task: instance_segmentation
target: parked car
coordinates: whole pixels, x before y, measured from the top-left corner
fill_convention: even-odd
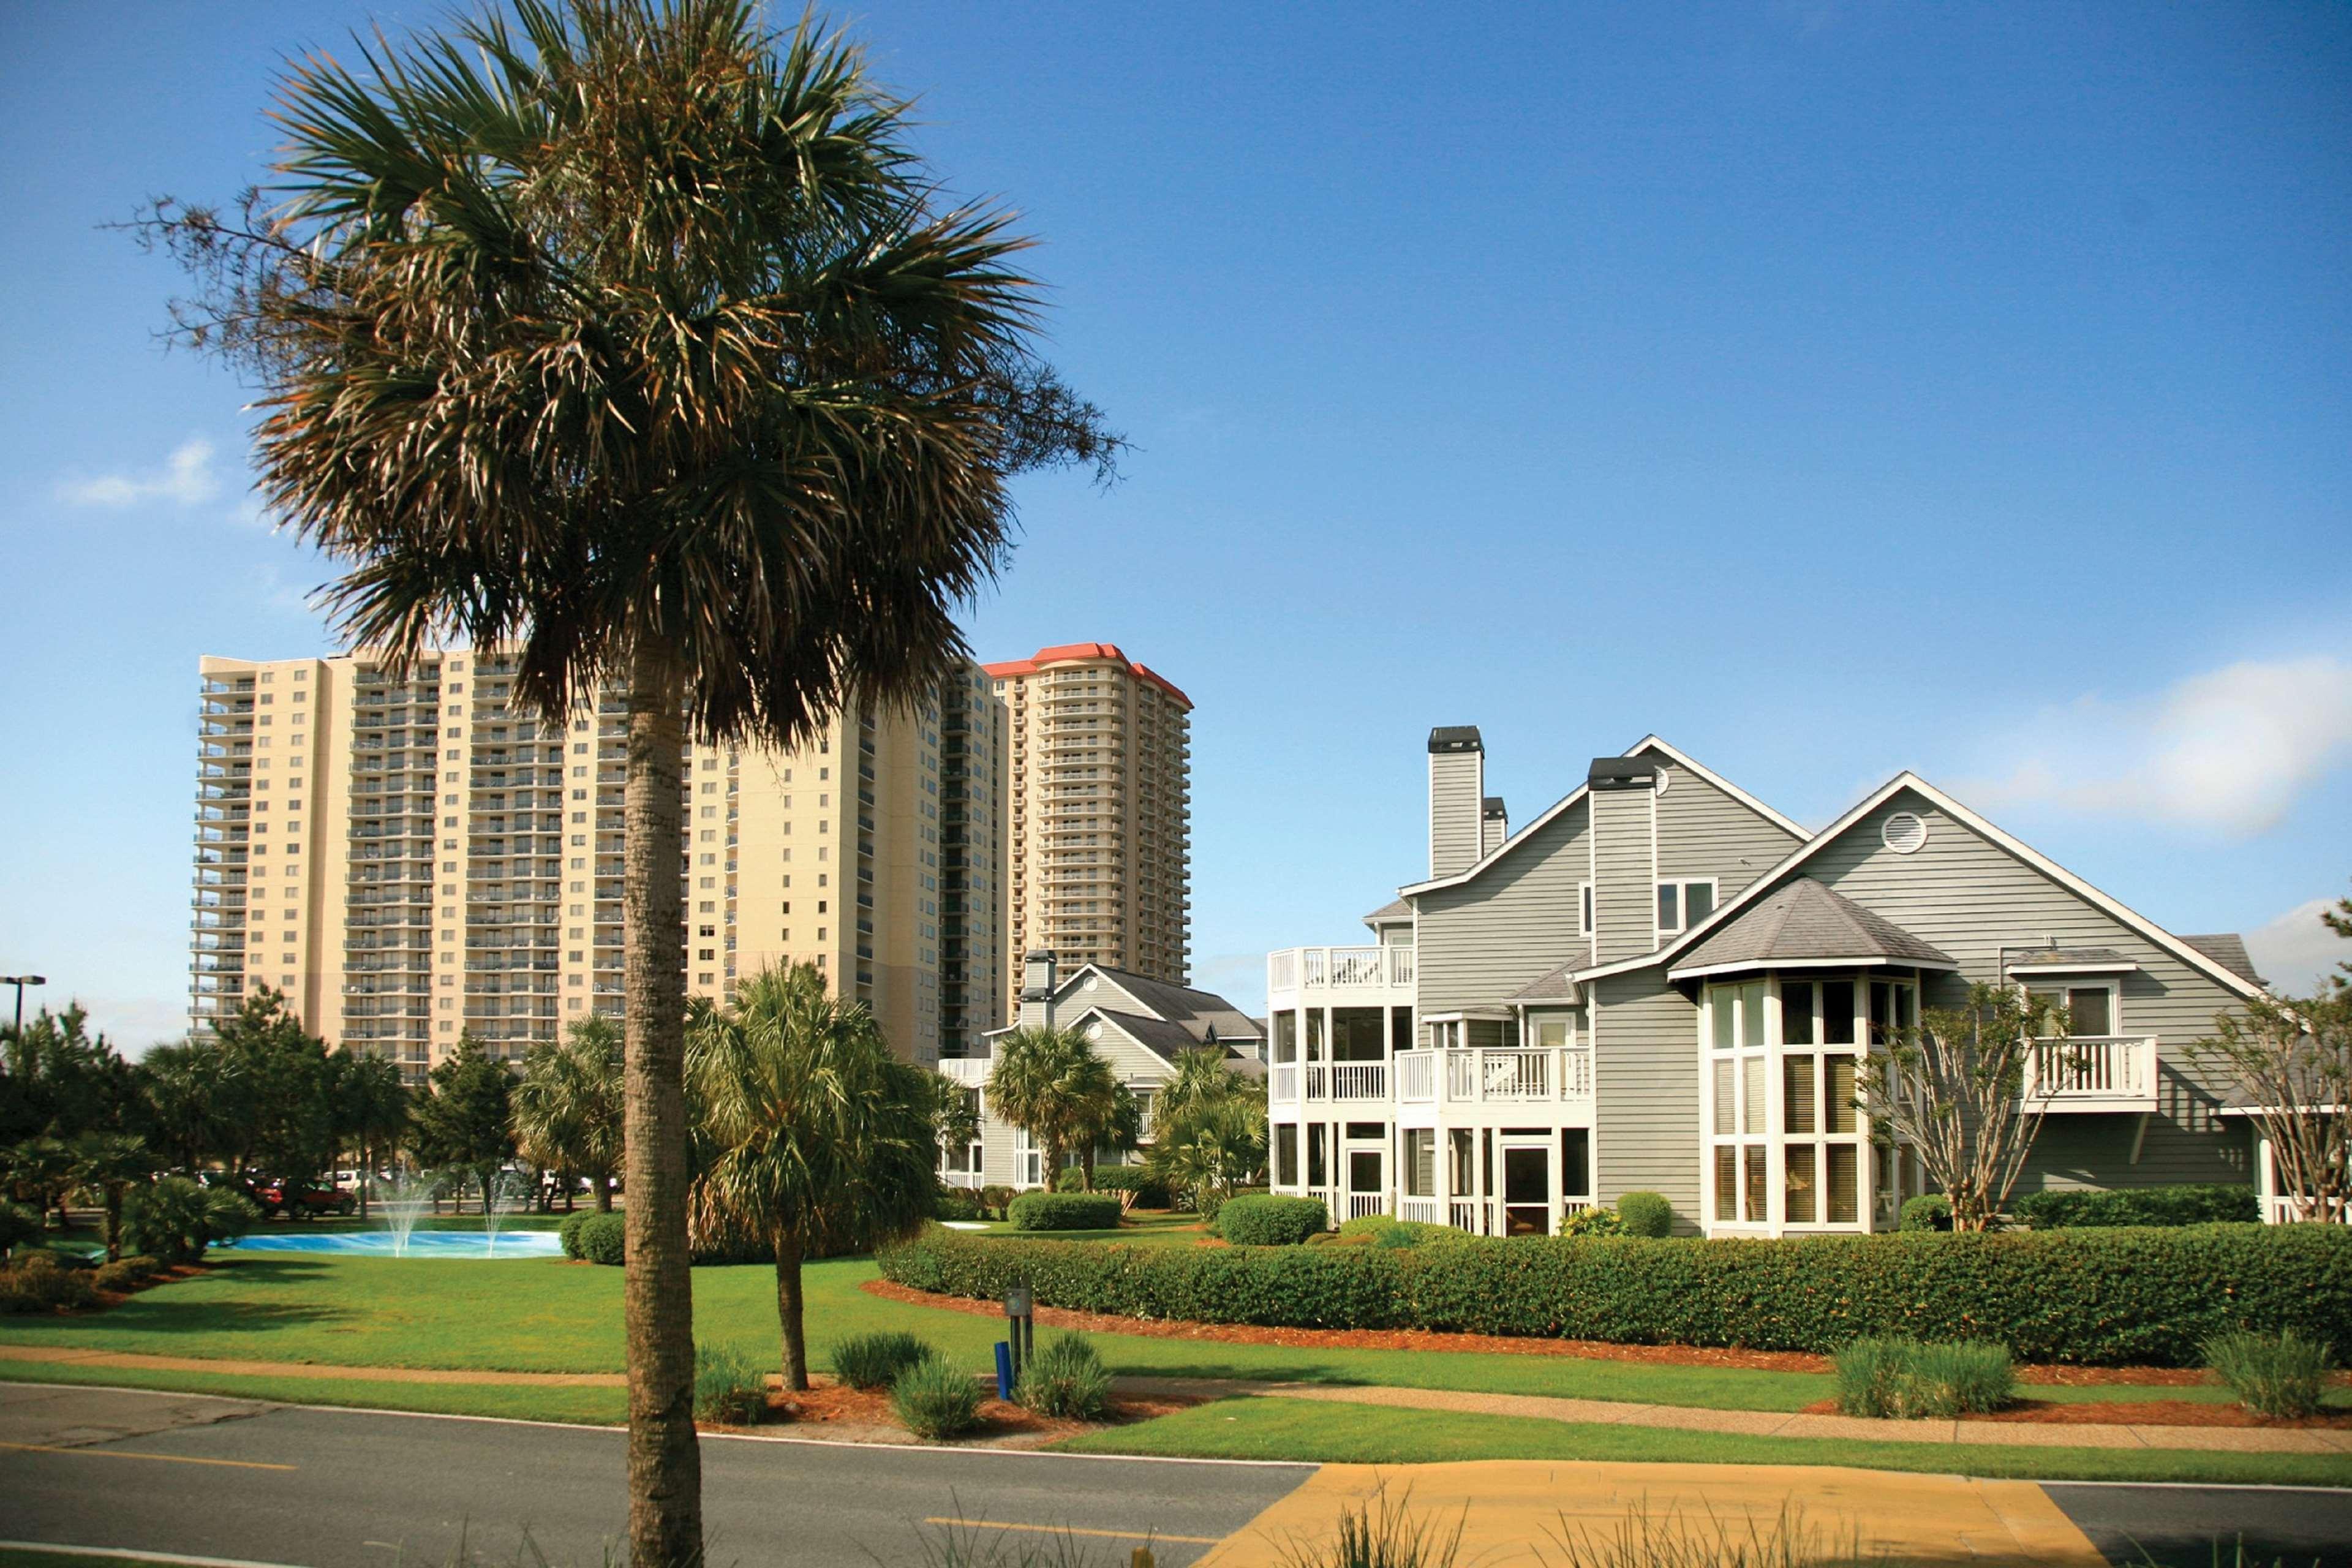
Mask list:
[[[307,1218],[331,1213],[341,1215],[352,1215],[358,1204],[352,1192],[338,1186],[279,1180],[264,1184],[253,1196],[270,1218],[290,1211]]]

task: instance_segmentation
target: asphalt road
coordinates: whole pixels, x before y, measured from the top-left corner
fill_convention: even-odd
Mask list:
[[[2113,1564],[2140,1564],[2152,1561],[2168,1568],[2210,1568],[2235,1563],[2237,1545],[2243,1542],[2246,1563],[2267,1565],[2281,1560],[2290,1568],[2305,1568],[2315,1562],[2333,1568],[2352,1564],[2352,1491],[2301,1488],[2210,1488],[2045,1482],[2044,1490]]]
[[[0,1539],[168,1552],[319,1568],[452,1568],[461,1539],[472,1562],[495,1568],[598,1568],[614,1559],[625,1521],[621,1434],[610,1430],[284,1406],[203,1396],[0,1383]],[[702,1443],[708,1544],[712,1567],[922,1565],[940,1550],[943,1519],[980,1522],[982,1542],[1045,1545],[1059,1528],[1088,1564],[1118,1564],[1149,1534],[1160,1564],[1186,1564],[1307,1479],[1316,1467],[1118,1459],[712,1437]],[[2048,1483],[2046,1491],[2113,1563],[2213,1568],[2243,1539],[2252,1563],[2352,1568],[2352,1490]]]
[[[498,1567],[600,1568],[625,1522],[622,1435],[615,1431],[291,1407],[197,1396],[0,1384],[0,1538],[337,1568],[448,1568],[462,1537],[473,1560]],[[1161,1564],[1186,1564],[1311,1475],[1313,1466],[1205,1464],[720,1438],[703,1442],[707,1549],[712,1566],[783,1564],[865,1568],[925,1563],[925,1537],[938,1550],[942,1517],[1028,1527],[1067,1527],[1090,1563],[1122,1563],[1149,1533]],[[1045,1542],[1026,1530],[1007,1540]]]

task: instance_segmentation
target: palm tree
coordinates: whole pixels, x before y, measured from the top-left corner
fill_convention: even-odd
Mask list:
[[[159,1145],[177,1167],[192,1176],[228,1147],[247,1116],[247,1099],[250,1087],[243,1067],[216,1037],[204,1037],[152,1047],[138,1066]]]
[[[143,1139],[130,1133],[95,1131],[84,1134],[71,1142],[66,1176],[74,1186],[97,1196],[103,1211],[103,1234],[107,1260],[119,1261],[121,1252],[121,1219],[124,1198],[131,1187],[149,1180],[154,1170],[154,1154]]]
[[[410,1097],[396,1064],[387,1058],[371,1055],[338,1056],[331,1089],[331,1113],[338,1140],[356,1148],[359,1166],[358,1194],[362,1218],[368,1216],[371,1193],[379,1163],[397,1147],[411,1127]]]
[[[1196,1206],[1204,1215],[1264,1168],[1267,1147],[1267,1115],[1264,1100],[1244,1093],[1193,1103],[1178,1115],[1160,1120],[1147,1164],[1170,1191],[1193,1194]]]
[[[1228,1059],[1222,1048],[1200,1047],[1181,1052],[1174,1062],[1175,1071],[1160,1087],[1155,1102],[1155,1119],[1161,1122],[1182,1117],[1195,1107],[1248,1091],[1240,1087],[1243,1081],[1227,1065]]]
[[[621,1029],[607,1016],[594,1016],[572,1023],[562,1041],[534,1044],[525,1057],[522,1076],[512,1093],[514,1125],[523,1155],[537,1164],[593,1181],[597,1209],[608,1213],[612,1206],[612,1179],[622,1160],[624,1046]]]
[[[698,1004],[689,1025],[688,1075],[709,1157],[696,1188],[697,1210],[707,1234],[758,1237],[773,1247],[784,1386],[808,1388],[801,1263],[812,1254],[862,1250],[912,1234],[932,1213],[937,1140],[931,1089],[924,1070],[896,1059],[866,1006],[828,994],[824,972],[805,963],[762,970],[743,982],[730,1010]]]
[[[347,569],[328,597],[344,633],[403,678],[437,638],[518,648],[520,700],[558,722],[605,688],[625,692],[625,1331],[629,1373],[630,1559],[640,1568],[694,1563],[701,1551],[687,1199],[680,773],[685,738],[794,746],[850,704],[912,701],[966,655],[952,613],[999,570],[1009,546],[1009,474],[1076,460],[1107,468],[1118,443],[1030,351],[1036,290],[1011,262],[1023,244],[1000,209],[951,206],[903,142],[907,110],[867,81],[859,53],[806,20],[786,39],[767,30],[755,0],[513,0],[514,20],[484,14],[398,47],[360,39],[350,65],[320,54],[292,66],[278,92],[276,181],[229,214],[163,200],[145,227],[194,271],[199,297],[174,309],[184,335],[247,363],[263,382],[256,468],[272,510]]]
[[[1027,1132],[1043,1152],[1045,1183],[1050,1187],[1069,1150],[1086,1149],[1090,1172],[1092,1142],[1111,1124],[1120,1087],[1110,1068],[1079,1031],[1048,1026],[1014,1028],[1001,1038],[986,1089],[988,1103],[1001,1118]]]

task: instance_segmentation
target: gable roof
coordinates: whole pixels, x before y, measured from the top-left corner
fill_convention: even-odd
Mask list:
[[[1591,785],[1589,779],[1508,837],[1504,842],[1458,873],[1403,886],[1399,890],[1404,899],[1465,884],[1528,840],[1534,833],[1590,795]],[[1813,837],[1805,828],[1654,734],[1650,734],[1620,755],[1632,759],[1645,752],[1656,752],[1804,842]]]
[[[1930,944],[1811,878],[1801,877],[1789,881],[1688,951],[1668,973],[1671,979],[1779,963],[1801,965],[1833,962],[1958,969],[1958,963]]]
[[[1967,827],[2235,993],[2248,997],[2261,994],[2260,984],[2116,900],[2000,828],[1907,769],[1882,785],[1716,910],[1712,916],[1650,952],[1576,973],[1576,980],[1629,973],[1667,963],[1725,927],[1766,897],[1789,875],[1898,794],[1911,790]]]
[[[2181,940],[2247,980],[2259,985],[2264,983],[2255,967],[2242,936],[2237,933],[2210,933],[2198,935],[2183,935]]]
[[[1578,968],[1590,962],[1590,948],[1586,947],[1581,956],[1570,960],[1535,980],[1505,1000],[1512,1004],[1549,1001],[1575,1001],[1578,994],[1577,987],[1570,976]]]
[[[1087,973],[1096,973],[1125,992],[1157,1019],[1183,1027],[1190,1047],[1209,1044],[1210,1040],[1258,1042],[1265,1037],[1262,1026],[1222,995],[1151,979],[1110,966],[1089,963],[1074,972],[1056,988],[1056,1006],[1078,994],[1077,989]],[[1082,1008],[1097,1005],[1080,1001]]]
[[[1362,917],[1362,921],[1370,926],[1409,921],[1413,916],[1413,908],[1406,899],[1396,899]]]

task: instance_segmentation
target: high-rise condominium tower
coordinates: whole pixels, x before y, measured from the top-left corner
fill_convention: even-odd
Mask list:
[[[1044,648],[1029,658],[985,667],[1005,708],[1011,736],[1010,942],[1006,949],[1006,995],[1018,995],[1021,957],[1031,949],[1051,949],[1066,970],[1090,962],[1181,985],[1189,978],[1189,700],[1175,686],[1106,643],[1083,643]]]
[[[404,684],[366,653],[318,660],[202,659],[192,1016],[200,1029],[264,984],[285,992],[309,1028],[334,1043],[391,1055],[417,1077],[468,1034],[508,1058],[581,1016],[621,1011],[624,703],[612,693],[561,726],[515,707],[512,658],[453,648],[428,657]],[[779,959],[822,966],[840,993],[868,1003],[900,1056],[929,1061],[1005,1010],[1004,844],[971,826],[1001,815],[1006,722],[989,679],[972,666],[913,711],[850,711],[795,752],[693,745],[686,757],[682,858],[688,994],[725,1000],[740,977]]]

